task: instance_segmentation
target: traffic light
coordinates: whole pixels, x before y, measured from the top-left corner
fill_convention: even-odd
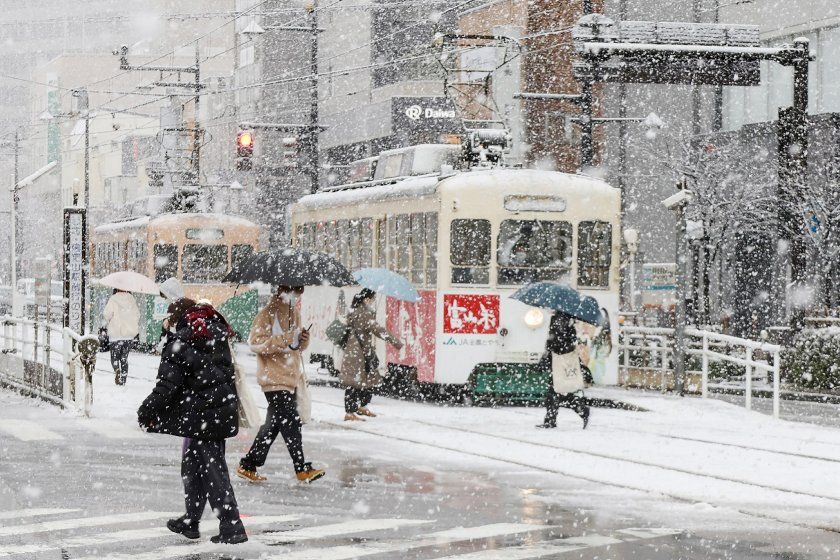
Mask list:
[[[246,130],[240,130],[237,135],[236,142],[236,168],[241,171],[249,171],[252,167],[252,159],[254,147],[254,136],[252,131]]]
[[[282,142],[283,149],[282,156],[282,165],[285,167],[298,167],[300,155],[299,148],[299,139],[296,137],[283,137]]]

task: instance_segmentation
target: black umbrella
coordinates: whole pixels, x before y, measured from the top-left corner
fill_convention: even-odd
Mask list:
[[[243,260],[228,273],[223,281],[232,283],[247,284],[258,282],[280,286],[315,286],[328,285],[340,287],[357,284],[352,275],[340,262],[325,254],[292,248],[256,253]]]

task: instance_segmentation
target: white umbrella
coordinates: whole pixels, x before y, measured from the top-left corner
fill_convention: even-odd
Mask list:
[[[157,284],[151,279],[144,275],[131,271],[120,271],[108,275],[99,280],[98,284],[104,286],[128,292],[156,295],[160,295],[161,291]]]

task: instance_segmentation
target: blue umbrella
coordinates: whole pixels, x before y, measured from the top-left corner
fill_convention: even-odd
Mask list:
[[[603,325],[606,320],[596,299],[584,295],[567,285],[550,282],[537,282],[525,286],[510,296],[511,298],[532,306],[550,309],[561,312],[574,318],[595,325]]]
[[[353,276],[359,285],[372,290],[378,293],[384,294],[399,300],[410,302],[417,302],[420,298],[417,291],[406,278],[400,275],[383,268],[363,268],[353,273]]]

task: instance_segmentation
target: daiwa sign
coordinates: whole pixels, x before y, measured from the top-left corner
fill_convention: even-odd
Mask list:
[[[392,97],[391,115],[392,131],[399,134],[429,133],[458,133],[462,127],[452,100],[445,97]],[[405,140],[412,140],[410,137]]]

